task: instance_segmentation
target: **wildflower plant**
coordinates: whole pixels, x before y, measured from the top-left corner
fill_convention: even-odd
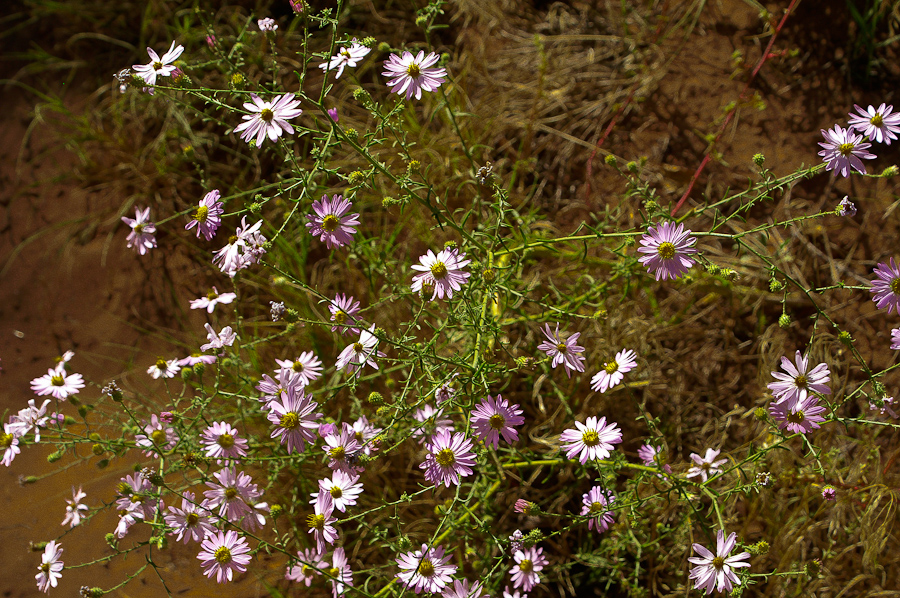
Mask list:
[[[85,380],[78,356],[33,368],[33,401],[2,425],[0,453],[7,468],[36,443],[54,446],[50,461],[128,468],[117,485],[74,490],[52,517],[70,533],[91,534],[99,511],[112,510],[115,527],[99,530],[113,557],[166,576],[155,555],[162,550],[189,550],[198,575],[222,584],[261,579],[279,596],[314,587],[337,596],[503,596],[550,595],[543,585],[597,587],[639,598],[661,588],[675,596],[811,583],[803,558],[809,552],[832,558],[843,550],[837,537],[859,524],[886,546],[893,507],[884,467],[858,465],[876,460],[896,430],[890,366],[872,367],[865,348],[853,345],[853,319],[819,298],[833,294],[865,304],[884,336],[884,350],[900,346],[892,312],[900,306],[900,272],[886,243],[865,272],[827,283],[799,273],[769,237],[809,221],[835,219],[836,200],[819,202],[823,211],[795,216],[773,211],[757,222],[746,218],[807,177],[863,176],[872,144],[897,140],[893,107],[869,108],[824,132],[823,162],[779,177],[764,169],[739,193],[697,202],[687,215],[663,209],[636,162],[620,169],[613,158],[605,163],[627,188],[620,207],[597,212],[567,232],[545,225],[552,211],[526,199],[541,188],[524,158],[489,154],[492,132],[477,129],[468,117],[466,61],[437,39],[444,3],[434,0],[415,17],[422,38],[379,40],[347,27],[344,2],[318,13],[296,0],[291,23],[256,14],[240,26],[197,11],[205,29],[138,66],[118,102],[173,110],[176,122],[214,141],[189,169],[197,179],[171,204],[141,195],[134,219],[121,216],[119,245],[137,265],[187,246],[199,279],[179,307],[193,319],[165,356],[139,356],[140,380]],[[779,543],[778,530],[751,521],[776,498],[803,504],[803,527],[821,543],[808,551]],[[702,325],[705,306],[738,293],[758,298],[754,339]],[[52,592],[77,560],[61,537],[35,540],[38,589]],[[838,433],[875,446],[857,463],[834,447]],[[693,357],[682,342],[705,334],[717,349]],[[732,386],[713,396],[691,386],[703,376]],[[846,502],[831,528],[806,521]],[[791,309],[811,316],[788,336]],[[761,551],[763,539],[777,546],[778,559]],[[739,361],[718,356],[726,349],[745,352]],[[687,408],[667,400],[694,392]]]

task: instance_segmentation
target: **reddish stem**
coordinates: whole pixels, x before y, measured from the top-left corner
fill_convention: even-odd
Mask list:
[[[771,50],[777,36],[783,27],[787,19],[800,0],[792,0],[781,20],[774,31],[766,48],[752,72],[739,97],[739,101],[728,112],[715,138],[706,151],[703,159],[694,174],[684,194],[672,210],[671,216],[675,216],[690,194],[698,178],[709,161],[712,150],[716,143],[727,128],[735,113],[740,102],[746,98],[750,85],[761,68],[771,55]]]

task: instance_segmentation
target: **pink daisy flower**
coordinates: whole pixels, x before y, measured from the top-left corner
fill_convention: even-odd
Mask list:
[[[332,578],[330,582],[332,587],[333,598],[337,598],[345,593],[346,587],[353,587],[352,572],[344,548],[339,547],[334,550],[332,557],[332,567],[327,571],[329,576]]]
[[[827,384],[830,380],[830,374],[827,364],[821,363],[809,371],[809,361],[808,356],[802,356],[798,349],[795,356],[796,367],[787,357],[781,357],[781,367],[787,374],[773,371],[772,375],[777,381],[766,385],[772,392],[776,399],[776,404],[784,404],[786,409],[794,410],[799,404],[805,400],[811,391],[822,394],[832,394]]]
[[[509,405],[508,401],[498,394],[495,400],[489,394],[486,399],[476,406],[471,415],[470,421],[478,436],[485,444],[491,446],[496,450],[499,446],[499,439],[501,435],[508,444],[512,444],[518,441],[518,432],[512,427],[524,424],[523,413],[518,404]]]
[[[229,304],[235,300],[237,296],[235,293],[229,292],[219,294],[215,286],[210,291],[206,296],[190,301],[190,309],[206,309],[208,313],[213,313],[217,304]]]
[[[315,569],[325,569],[327,564],[323,557],[324,555],[312,549],[306,549],[297,553],[299,562],[289,567],[286,572],[285,579],[299,583],[303,582],[308,588],[316,577],[322,574]]]
[[[594,486],[588,493],[583,494],[583,503],[581,515],[591,517],[588,521],[588,530],[596,528],[598,533],[605,532],[614,521],[612,512],[608,510],[609,505],[614,501],[614,496],[609,492],[598,486]]]
[[[65,401],[68,396],[78,394],[79,390],[85,387],[83,379],[80,374],[67,374],[64,366],[61,362],[55,369],[48,369],[48,373],[31,381],[31,389],[39,396],[52,395],[54,398]]]
[[[421,99],[422,90],[432,92],[438,89],[445,79],[447,74],[444,68],[434,66],[440,58],[438,54],[431,52],[426,57],[424,51],[420,51],[416,56],[405,50],[401,57],[393,53],[384,63],[385,70],[382,75],[389,78],[387,84],[391,89],[392,93],[405,94],[407,102],[414,94],[417,100]]]
[[[10,416],[9,425],[12,432],[16,437],[21,437],[34,430],[34,442],[40,442],[40,430],[48,424],[47,407],[51,399],[45,399],[40,407],[36,406],[35,399],[29,399],[27,407],[19,411],[16,415]]]
[[[461,286],[466,283],[471,274],[462,270],[472,260],[464,260],[466,253],[457,253],[457,249],[444,249],[436,255],[429,249],[425,255],[421,256],[419,265],[413,264],[411,268],[422,273],[414,276],[411,288],[413,292],[422,291],[424,287],[433,288],[431,300],[445,298],[450,299],[455,291],[461,290]]]
[[[196,353],[176,361],[176,365],[181,368],[190,367],[199,364],[211,365],[217,361],[217,356],[213,355],[206,355],[198,353]]]
[[[854,203],[849,200],[848,196],[844,196],[844,197],[835,209],[835,213],[840,216],[851,217],[855,216],[857,212],[857,209]]]
[[[245,539],[232,530],[225,532],[210,533],[203,541],[201,545],[201,551],[198,555],[206,576],[211,578],[215,575],[218,583],[222,583],[226,581],[232,581],[234,572],[246,572],[246,565],[251,561],[250,550]]]
[[[726,539],[723,530],[718,530],[717,535],[717,545],[715,554],[701,545],[696,543],[692,545],[694,551],[700,555],[699,557],[691,557],[687,560],[696,566],[690,570],[689,579],[694,580],[694,587],[705,591],[708,596],[715,589],[719,592],[730,592],[734,585],[740,585],[740,581],[733,569],[750,566],[749,562],[743,562],[751,557],[750,552],[743,552],[733,556],[729,556],[736,543],[736,534],[732,532]]]
[[[622,432],[613,421],[607,425],[605,416],[598,419],[594,417],[588,417],[585,423],[575,422],[576,428],[564,431],[560,437],[560,441],[566,444],[561,447],[567,451],[566,458],[571,459],[577,455],[581,463],[585,464],[588,460],[605,459],[611,455],[610,451],[614,449],[614,445],[622,442]]]
[[[640,241],[641,246],[636,250],[644,255],[637,260],[647,268],[649,272],[655,271],[655,277],[657,281],[670,279],[675,280],[687,272],[695,263],[693,259],[687,256],[697,253],[695,237],[690,237],[691,231],[685,230],[683,224],[677,224],[666,221],[655,227],[649,227],[647,233],[643,235]]]
[[[280,400],[281,392],[291,393],[302,392],[303,386],[298,376],[291,370],[281,369],[277,374],[277,381],[267,374],[263,374],[261,379],[256,388],[263,396],[259,399],[265,403],[264,408],[270,410],[269,403]]]
[[[325,544],[334,544],[339,535],[333,524],[338,520],[333,515],[334,503],[330,493],[326,492],[319,492],[314,507],[314,514],[307,516],[308,533],[313,534],[317,547],[318,553],[324,553],[325,549]]]
[[[538,573],[549,563],[543,553],[543,549],[538,547],[530,547],[516,552],[513,557],[516,564],[511,571],[511,578],[514,588],[521,588],[523,592],[530,592],[534,586],[540,583],[540,577]]]
[[[449,418],[443,417],[443,409],[436,409],[429,404],[425,404],[422,408],[417,409],[413,414],[415,420],[423,424],[412,431],[412,438],[418,438],[419,445],[430,439],[433,435],[443,431],[454,432],[454,426],[452,422]]]
[[[319,405],[301,390],[286,389],[281,392],[281,402],[273,400],[268,405],[270,412],[267,416],[268,420],[276,426],[271,434],[271,438],[280,437],[281,444],[285,445],[288,452],[304,452],[306,443],[314,445],[316,441],[316,432],[318,428],[316,421],[322,417],[322,413],[313,413]]]
[[[622,350],[617,353],[615,359],[603,365],[603,369],[592,377],[591,384],[592,390],[603,393],[619,384],[624,379],[624,374],[630,371],[636,367],[636,353],[632,350]]]
[[[476,582],[472,584],[467,580],[453,580],[453,585],[446,587],[442,594],[442,598],[491,598],[484,594],[484,590],[482,582]]]
[[[819,428],[821,423],[826,419],[820,415],[826,411],[825,407],[819,405],[816,395],[809,395],[793,409],[789,409],[786,403],[770,405],[769,412],[773,419],[779,423],[779,429],[786,429],[792,433],[800,433],[805,434]]]
[[[202,235],[207,241],[211,240],[215,235],[221,223],[221,216],[224,211],[222,202],[218,201],[220,197],[219,189],[215,189],[206,194],[200,201],[197,209],[185,228],[187,230],[197,227],[196,233],[198,238]]]
[[[201,345],[200,350],[205,351],[213,349],[223,349],[227,346],[232,346],[236,338],[236,334],[230,326],[225,326],[218,334],[208,323],[204,325],[207,331],[207,338],[209,342],[207,344]]]
[[[331,478],[325,478],[318,481],[319,491],[311,494],[312,499],[309,504],[316,504],[319,492],[323,492],[329,493],[333,499],[334,507],[340,511],[345,513],[347,506],[353,506],[357,504],[357,499],[363,491],[363,485],[359,480],[359,476],[345,472],[341,470],[336,470]]]
[[[148,368],[147,373],[152,376],[153,379],[165,378],[172,378],[179,374],[180,368],[178,359],[166,360],[160,357]]]
[[[202,436],[206,457],[216,459],[217,464],[221,465],[231,460],[238,460],[243,457],[247,456],[248,441],[239,436],[237,430],[227,423],[223,422],[215,422],[203,432]]]
[[[64,563],[60,560],[63,550],[56,541],[50,541],[45,547],[41,558],[42,562],[38,569],[38,573],[35,577],[38,588],[42,592],[47,593],[50,587],[56,587],[61,576],[61,572],[64,567]]]
[[[135,439],[137,446],[145,449],[144,452],[145,456],[152,458],[156,457],[174,448],[179,439],[175,429],[161,421],[157,414],[153,414],[149,423],[144,422],[142,433],[136,435]]]
[[[364,454],[369,455],[379,449],[378,445],[372,442],[384,429],[372,425],[365,416],[361,416],[352,426],[353,433]]]
[[[836,124],[833,130],[820,130],[826,141],[818,143],[824,149],[818,152],[826,164],[826,171],[834,170],[835,176],[839,171],[843,177],[849,177],[851,169],[866,175],[866,171],[861,159],[873,159],[877,156],[866,151],[872,144],[863,143],[864,138],[863,134],[856,134],[852,128],[846,130]]]
[[[836,501],[836,488],[830,485],[826,485],[823,489],[821,494],[824,500],[829,501]]]
[[[117,486],[117,490],[120,496],[116,502],[116,507],[121,512],[133,513],[136,518],[153,520],[158,508],[158,498],[154,493],[154,489],[151,483],[138,472],[123,478]]]
[[[656,465],[656,456],[660,454],[661,448],[648,444],[644,444],[638,449],[637,454],[642,461],[643,465],[648,466],[652,466]]]
[[[233,278],[238,271],[258,262],[261,256],[265,254],[264,246],[267,241],[266,237],[259,232],[263,222],[261,220],[252,225],[247,225],[245,215],[242,219],[241,226],[236,229],[235,235],[229,238],[228,244],[214,253],[213,263],[219,267],[222,272]]]
[[[122,221],[132,228],[131,232],[127,235],[127,248],[132,248],[141,255],[145,255],[149,250],[157,247],[157,242],[154,235],[156,231],[155,224],[149,221],[150,207],[143,210],[136,208],[136,214],[134,219],[125,217],[121,217]]]
[[[356,458],[361,450],[353,429],[347,423],[341,425],[339,432],[335,427],[323,437],[325,445],[324,449],[329,459],[328,466],[334,470],[340,470],[350,474],[361,473],[365,469],[358,466]]]
[[[168,506],[169,513],[165,515],[165,522],[172,530],[170,534],[177,534],[176,541],[183,540],[186,545],[189,541],[201,541],[208,535],[216,531],[210,512],[207,507],[209,503],[206,499],[200,504],[195,504],[195,494],[186,490],[183,496],[181,509],[174,506]]]
[[[325,73],[337,69],[335,79],[340,77],[345,67],[355,68],[360,60],[370,53],[370,49],[358,43],[355,37],[353,38],[349,48],[341,46],[336,54],[330,58],[328,62],[318,65]],[[333,119],[337,122],[337,117]]]
[[[868,398],[870,405],[870,410],[878,410],[882,416],[888,414],[894,418],[898,418],[898,415],[891,406],[895,398],[886,396],[878,398],[870,397]]]
[[[294,129],[287,121],[301,115],[303,110],[299,109],[300,101],[295,99],[293,94],[285,94],[272,102],[262,100],[257,94],[250,93],[252,102],[243,103],[243,108],[251,113],[242,117],[244,121],[233,129],[235,133],[242,132],[241,139],[248,143],[255,137],[256,146],[260,148],[267,136],[271,142],[276,142],[283,133],[294,134]]]
[[[890,350],[896,350],[900,349],[900,328],[896,328],[891,330],[891,343]]]
[[[581,354],[586,349],[576,343],[581,333],[572,333],[565,341],[561,340],[559,333],[559,324],[556,324],[556,329],[552,333],[548,322],[542,330],[547,340],[539,345],[538,349],[545,352],[552,360],[551,364],[554,369],[562,363],[569,378],[573,371],[583,372],[585,359]]]
[[[277,30],[278,26],[274,19],[270,18],[262,18],[264,19],[259,19],[257,23],[260,31],[265,32],[273,32]]]
[[[73,485],[72,490],[73,496],[71,500],[66,500],[67,505],[65,518],[61,525],[66,526],[67,524],[71,528],[79,525],[83,517],[83,513],[88,511],[88,506],[80,502],[87,496],[80,487],[76,490]]]
[[[854,108],[858,114],[850,113],[848,124],[850,129],[855,129],[870,139],[890,146],[892,140],[898,139],[896,133],[900,133],[900,113],[892,114],[893,106],[882,103],[877,110],[870,104],[867,110],[854,103]]]
[[[355,316],[360,310],[360,301],[355,301],[352,296],[341,294],[337,294],[334,300],[329,304],[328,308],[331,314],[330,320],[336,324],[331,328],[332,332],[358,334],[361,330],[356,325],[358,320]]]
[[[439,593],[452,581],[452,576],[457,570],[456,566],[448,563],[452,555],[445,555],[443,547],[439,546],[429,548],[427,544],[422,544],[422,549],[405,553],[396,559],[400,570],[396,577],[404,584],[404,589],[413,589],[417,595],[422,592]]]
[[[470,476],[473,472],[471,468],[475,466],[475,454],[472,450],[472,441],[468,439],[461,433],[455,433],[451,436],[449,431],[444,430],[433,435],[430,442],[426,447],[429,452],[425,460],[419,467],[424,470],[426,480],[438,486],[442,484],[448,487],[460,484],[460,477]]]
[[[302,353],[294,360],[275,360],[281,369],[288,369],[296,375],[297,383],[301,388],[304,387],[321,376],[323,370],[322,363],[312,351]]]
[[[203,492],[209,502],[208,506],[210,510],[218,508],[220,516],[225,517],[232,523],[236,523],[244,516],[253,512],[252,506],[262,494],[250,476],[242,472],[236,472],[232,466],[216,472],[214,476],[218,483],[214,482],[205,482],[210,489]]]
[[[149,85],[155,85],[157,77],[170,77],[177,68],[172,64],[180,57],[184,50],[182,45],[175,46],[175,41],[173,41],[168,51],[161,57],[150,47],[146,48],[151,61],[145,65],[133,65],[132,67],[139,77],[140,77]]]
[[[3,465],[9,467],[17,455],[21,453],[19,446],[19,437],[14,434],[9,424],[3,424],[3,430],[0,434],[0,452],[2,452],[2,458],[0,461]]]
[[[339,370],[346,368],[349,373],[353,374],[362,369],[366,364],[378,370],[379,368],[373,357],[385,357],[383,352],[376,350],[379,340],[373,333],[376,325],[372,324],[369,330],[361,330],[359,339],[357,342],[347,346],[338,357],[335,367]]]
[[[889,315],[893,309],[900,315],[900,271],[893,257],[890,260],[890,265],[883,263],[879,263],[874,270],[877,279],[872,281],[870,290],[874,295],[873,300],[879,309],[887,307]]]
[[[321,201],[314,201],[312,205],[315,215],[308,215],[309,222],[305,223],[312,236],[319,236],[321,242],[325,242],[328,249],[332,249],[351,243],[353,235],[357,232],[355,227],[359,225],[358,213],[346,214],[352,207],[352,202],[343,199],[341,195],[335,195],[330,200],[327,195],[323,195]]]
[[[690,468],[685,476],[688,478],[700,476],[705,483],[709,478],[722,473],[721,466],[727,463],[727,459],[715,460],[721,451],[707,448],[705,456],[701,458],[697,453],[691,453],[690,458],[694,461],[695,465]]]

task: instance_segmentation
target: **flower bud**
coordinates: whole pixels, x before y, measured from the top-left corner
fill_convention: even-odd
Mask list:
[[[783,312],[779,318],[778,323],[781,328],[788,328],[792,323],[791,319],[789,315]]]
[[[608,154],[605,158],[604,160],[607,165],[613,167],[617,167],[617,160],[616,156],[612,154]]]
[[[105,451],[104,447],[100,444],[94,444],[92,447],[92,453],[97,456],[102,456],[105,452]]]
[[[59,451],[57,451],[52,453],[47,456],[47,461],[50,463],[54,463],[60,460],[63,456],[63,452]]]
[[[762,167],[765,161],[765,156],[761,153],[757,153],[753,155],[752,160],[754,164],[758,167]]]
[[[384,402],[383,396],[378,391],[373,391],[368,395],[367,400],[370,404],[379,405],[383,404]]]

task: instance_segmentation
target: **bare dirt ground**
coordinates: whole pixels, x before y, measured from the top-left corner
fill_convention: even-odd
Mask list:
[[[99,395],[99,385],[110,379],[142,375],[157,353],[166,351],[166,331],[173,327],[172,305],[204,292],[190,283],[190,268],[179,255],[153,255],[143,260],[125,248],[125,230],[112,218],[99,223],[91,216],[122,204],[102,188],[79,189],[68,175],[78,161],[43,124],[32,128],[36,99],[25,92],[5,90],[0,102],[0,350],[0,411],[17,411],[32,397],[28,382],[43,373],[64,350],[75,350],[74,369],[98,384],[83,390],[84,401]],[[723,163],[712,163],[696,185],[694,194],[716,195],[747,184],[753,153],[762,152],[777,175],[817,161],[819,130],[845,118],[852,105],[895,101],[898,66],[889,63],[876,84],[866,90],[851,84],[842,48],[843,29],[830,21],[842,15],[842,1],[802,2],[775,47],[783,56],[769,60],[752,85],[760,103],[743,106],[717,145]],[[767,43],[754,10],[741,0],[711,0],[687,39],[671,38],[658,47],[657,84],[652,94],[633,103],[603,147],[629,159],[647,156],[647,171],[660,191],[662,203],[678,201],[709,145],[704,135],[717,132],[714,122],[724,117],[723,107],[739,98],[747,75]],[[7,512],[0,527],[1,597],[35,597],[33,578],[40,555],[28,551],[28,542],[57,535],[72,485],[84,485],[91,504],[114,499],[109,490],[126,470],[115,464],[102,472],[90,463],[23,488],[20,475],[41,475],[48,470],[45,447],[28,447],[11,467],[0,470],[0,493]],[[796,242],[806,244],[812,260],[833,250],[858,259],[879,259],[897,245],[898,225],[867,216],[867,211],[880,216],[894,200],[894,181],[839,181],[823,175],[801,184],[773,209],[791,212],[836,204],[845,193],[859,196],[860,218],[817,226]],[[550,123],[535,133],[536,156],[567,151],[574,165],[550,183],[564,190],[555,201],[576,204],[586,191],[586,164],[597,135],[574,141],[556,133]],[[541,3],[525,11],[535,31],[550,36],[591,32],[578,15],[591,11],[588,3]],[[160,556],[175,596],[215,596],[216,586],[203,579],[192,550],[174,549]],[[599,155],[592,162],[589,202],[564,208],[561,218],[576,221],[621,190],[621,180],[605,168]],[[75,596],[81,585],[111,585],[142,563],[129,561],[109,569],[66,570],[56,595]],[[65,540],[64,560],[82,561],[107,554],[96,534],[74,534]],[[884,342],[885,332],[865,323],[874,311],[867,305],[861,312],[854,333],[861,347]],[[154,573],[145,571],[138,582],[121,591],[122,596],[160,596],[162,586]],[[241,585],[229,587],[229,596],[264,595],[256,579],[245,579]],[[90,88],[66,92],[64,102],[74,111],[90,102]],[[877,170],[900,161],[895,145],[880,154]],[[164,261],[176,277],[162,280],[151,272]],[[772,2],[766,6],[779,18],[787,2]],[[107,516],[98,526],[111,530],[115,521]],[[460,41],[474,32],[459,31]],[[883,234],[874,247],[871,235]]]

